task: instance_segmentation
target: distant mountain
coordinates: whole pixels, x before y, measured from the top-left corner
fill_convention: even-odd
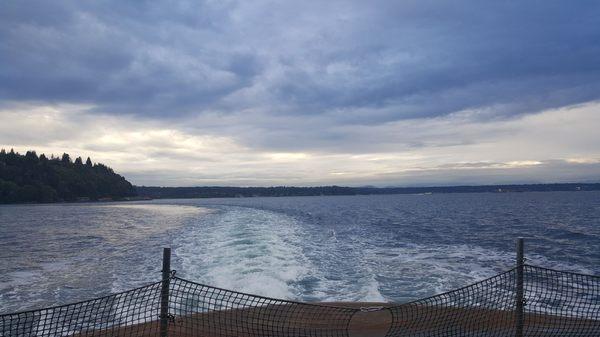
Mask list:
[[[136,189],[140,197],[157,198],[209,198],[232,197],[263,197],[296,196],[341,195],[366,195],[389,194],[417,194],[452,193],[481,193],[485,192],[494,193],[519,192],[574,191],[585,191],[600,190],[600,183],[563,183],[559,184],[499,185],[471,186],[423,187],[388,187],[384,188],[368,187],[351,187],[331,186],[309,187],[289,187],[285,186],[273,187],[221,187],[217,186],[199,187],[155,187],[137,186]]]
[[[89,157],[84,164],[80,156],[73,161],[66,152],[61,158],[48,158],[43,154],[38,157],[35,151],[29,151],[24,155],[12,151],[6,152],[3,148],[0,152],[0,203],[49,202],[100,200],[105,199],[118,200],[136,195],[136,190],[125,178],[115,173],[111,168],[99,163],[93,164]]]

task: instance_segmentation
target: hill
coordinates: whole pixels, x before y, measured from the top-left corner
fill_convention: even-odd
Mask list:
[[[73,161],[66,152],[61,158],[48,158],[43,154],[38,156],[35,151],[29,151],[24,155],[12,151],[6,152],[3,148],[0,152],[0,203],[49,202],[72,201],[80,201],[106,199],[118,200],[136,195],[136,190],[125,178],[117,174],[109,167],[99,163],[93,164],[89,157],[84,164],[80,156]]]

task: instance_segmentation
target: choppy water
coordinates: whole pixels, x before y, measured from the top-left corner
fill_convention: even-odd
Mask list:
[[[548,193],[411,195],[171,200],[131,203],[0,206],[0,312],[9,312],[78,301],[146,284],[160,279],[160,260],[163,246],[174,247],[173,266],[181,276],[216,286],[275,297],[312,301],[404,301],[430,295],[468,284],[512,267],[514,258],[514,239],[518,236],[527,237],[527,256],[532,264],[585,273],[600,274],[600,192],[553,192]]]

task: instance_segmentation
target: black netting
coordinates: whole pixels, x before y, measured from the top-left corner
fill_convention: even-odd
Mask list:
[[[517,336],[517,293],[518,267],[509,271],[466,287],[428,298],[372,312],[365,312],[355,316],[359,309],[294,302],[251,295],[199,284],[176,277],[133,290],[96,299],[57,307],[0,316],[0,337],[100,336],[133,337],[161,337],[161,322],[169,337],[323,337],[354,336],[362,324],[367,324],[392,316],[384,325],[384,331],[389,327],[387,337],[500,337]],[[523,313],[523,337],[600,337],[600,277],[564,272],[526,265],[523,269],[524,308]],[[161,316],[161,291],[168,289],[168,297],[164,297],[166,316]],[[372,336],[363,330],[361,336]]]
[[[600,277],[559,271],[526,265],[524,274],[525,306],[524,334],[529,337],[548,336],[581,337],[594,336],[600,336]]]
[[[516,336],[517,328],[516,302],[517,268],[507,272],[458,290],[390,308],[392,315],[392,325],[387,336],[434,337],[460,337],[464,336],[491,337]],[[600,337],[600,277],[572,273],[525,265],[523,269],[524,308],[523,337]]]
[[[325,306],[287,301],[245,294],[203,285],[188,281],[176,277],[171,281],[170,302],[170,312],[175,316],[174,321],[169,330],[174,336],[247,337],[276,337],[287,336],[291,337],[318,336],[329,337],[348,336],[348,326],[352,317],[356,310],[347,308]]]
[[[160,309],[161,281],[141,288],[92,300],[57,307],[0,316],[0,337],[7,337],[93,336],[154,336],[152,332],[158,331],[158,325],[154,323],[142,324],[149,322],[155,322],[159,319]]]
[[[392,315],[392,324],[387,336],[433,337],[442,336],[482,336],[515,337],[514,325],[515,293],[515,269],[469,286],[442,294],[390,308]]]

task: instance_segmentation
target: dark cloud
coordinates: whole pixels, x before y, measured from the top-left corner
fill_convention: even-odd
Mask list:
[[[132,115],[136,118],[179,120],[187,130],[230,136],[251,147],[298,151],[315,149],[350,152],[360,150],[353,138],[366,136],[349,128],[378,125],[403,120],[444,116],[471,109],[471,118],[487,121],[600,99],[600,4],[596,1],[395,1],[307,1],[295,2],[263,1],[28,1],[8,0],[0,2],[0,102],[83,103],[91,105],[87,113]],[[435,144],[407,131],[405,137],[375,135],[364,138],[373,142],[369,147],[405,149],[469,143],[458,135],[452,141]],[[230,122],[205,124],[202,116],[216,116]]]

